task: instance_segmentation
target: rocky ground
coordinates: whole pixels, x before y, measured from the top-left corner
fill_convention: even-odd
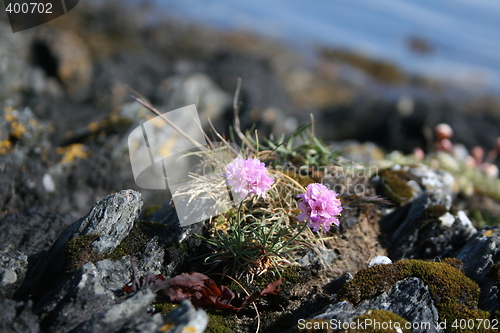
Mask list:
[[[464,152],[478,144],[489,152],[499,134],[500,109],[494,98],[474,95],[446,85],[403,73],[391,64],[362,61],[363,67],[342,53],[324,49],[317,63],[307,64],[285,46],[249,35],[224,33],[177,23],[148,24],[147,7],[133,14],[111,1],[96,7],[82,5],[78,15],[67,15],[48,25],[14,35],[4,19],[0,25],[4,38],[0,39],[0,251],[0,331],[6,332],[178,332],[189,327],[198,332],[254,332],[337,331],[348,330],[339,324],[368,319],[381,322],[413,323],[413,332],[430,332],[499,329],[500,189],[497,177],[489,178],[477,167],[464,165],[465,155],[435,151],[433,126],[444,121],[454,128],[453,142],[462,144]],[[344,157],[374,168],[372,173],[351,172],[348,162],[328,164],[329,171],[319,175],[310,170],[305,176],[289,174],[301,184],[311,179],[342,189],[363,189],[358,193],[340,191],[344,210],[339,227],[329,232],[320,247],[293,253],[296,264],[283,271],[284,281],[276,295],[267,295],[240,312],[209,307],[197,310],[186,300],[176,308],[160,296],[158,273],[168,279],[183,273],[208,271],[202,259],[192,259],[212,250],[195,235],[209,235],[209,223],[181,227],[166,191],[140,189],[135,185],[128,154],[128,134],[152,115],[130,98],[131,89],[165,111],[197,102],[201,117],[209,116],[222,133],[232,124],[232,103],[237,77],[243,78],[240,113],[243,129],[255,124],[262,138],[293,131],[314,113],[314,132]],[[240,280],[249,293],[259,292],[278,277],[269,272],[251,282]],[[229,278],[207,273],[217,285],[228,285],[241,301],[245,292]],[[393,151],[397,149],[407,154],[418,146],[428,154],[425,160]],[[392,264],[368,264],[378,256],[390,257]],[[136,277],[150,275],[131,290],[124,288]],[[350,327],[350,331],[365,331],[369,328]],[[389,75],[378,75],[381,65]],[[368,143],[345,142],[353,139]]]

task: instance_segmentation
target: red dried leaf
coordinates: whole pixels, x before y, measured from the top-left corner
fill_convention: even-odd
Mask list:
[[[244,309],[247,305],[253,302],[259,298],[263,296],[266,296],[270,294],[277,294],[280,289],[279,288],[283,281],[283,278],[280,277],[279,279],[275,281],[268,284],[264,290],[259,293],[256,293],[252,295],[248,296],[244,298],[243,303],[240,310]]]
[[[134,292],[135,290],[133,286],[126,286],[122,288],[122,291],[124,292],[131,293],[129,292]]]
[[[279,279],[267,285],[265,289],[259,294],[262,296],[266,296],[270,294],[276,295],[280,289],[279,287],[282,283],[283,282],[283,278],[280,277]]]
[[[228,288],[222,285],[220,287],[211,279],[205,275],[197,272],[179,274],[173,278],[167,279],[160,275],[149,274],[140,279],[140,286],[150,288],[159,295],[168,297],[172,302],[179,302],[185,299],[190,299],[193,305],[198,308],[204,308],[210,305],[220,309],[230,309],[234,311],[240,311],[246,308],[246,306],[260,297],[277,293],[282,282],[282,278],[269,284],[264,290],[258,293],[245,297],[241,306],[237,308],[229,303],[235,298],[235,294]],[[134,286],[125,286],[122,291],[129,292],[134,291]]]

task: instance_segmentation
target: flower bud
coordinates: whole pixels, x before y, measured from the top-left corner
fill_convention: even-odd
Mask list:
[[[453,145],[450,140],[446,139],[442,139],[444,140],[439,141],[437,145],[438,150],[449,152],[453,149]]]
[[[450,139],[453,135],[453,131],[451,127],[447,124],[443,123],[439,124],[435,127],[435,133],[438,141],[441,141],[445,139]]]
[[[484,153],[485,155],[483,148],[482,148],[478,146],[474,146],[472,149],[471,153],[477,164],[477,165],[481,164],[484,158]]]

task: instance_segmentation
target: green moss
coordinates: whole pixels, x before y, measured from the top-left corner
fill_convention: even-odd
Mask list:
[[[209,308],[204,310],[208,313],[209,321],[207,327],[205,331],[207,333],[229,333],[237,331],[237,326],[234,313],[218,309]]]
[[[492,312],[490,316],[490,320],[497,319],[495,320],[500,321],[500,311],[498,310],[496,310]]]
[[[209,319],[207,327],[205,332],[210,333],[228,333],[235,332],[237,327],[236,322],[234,318],[234,313],[227,311],[218,309],[210,308],[204,309],[207,313]],[[174,310],[180,305],[178,304],[167,302],[155,302],[155,307],[157,312],[160,312],[163,316]]]
[[[241,287],[238,283],[242,285],[250,294],[262,291],[269,284],[280,278],[271,272],[269,272],[260,276],[255,276],[254,280],[250,284],[243,280],[239,280],[237,283],[232,280],[228,280],[226,286],[230,289],[234,291],[240,291],[244,293],[241,289]],[[283,282],[281,286],[278,295],[282,293],[286,294],[301,281],[300,275],[304,268],[297,266],[287,266],[281,273],[281,277],[283,278]]]
[[[169,302],[155,302],[154,307],[155,305],[156,312],[160,312],[163,315],[165,315],[177,308],[180,305]]]
[[[405,333],[410,333],[413,331],[410,329],[405,329],[405,324],[409,323],[407,320],[389,311],[379,310],[369,310],[364,314],[360,316],[354,318],[353,321],[359,321],[364,323],[369,322],[373,323],[373,325],[365,326],[364,329],[349,329],[348,333],[362,332],[373,333],[377,333],[394,332],[396,327],[401,328],[401,331]],[[388,322],[392,326],[386,326],[384,330],[384,325],[389,325]]]
[[[463,273],[464,271],[464,267],[463,263],[460,259],[456,258],[445,258],[441,261],[446,264],[450,265],[458,270]]]
[[[99,253],[92,248],[91,244],[101,236],[98,234],[90,234],[75,238],[66,243],[64,247],[64,255],[66,262],[66,272],[72,272],[76,270],[80,267],[88,262],[95,262],[103,259],[106,257],[104,255]]]
[[[403,260],[389,265],[378,265],[363,270],[357,273],[353,280],[344,285],[339,293],[340,298],[355,304],[391,289],[395,282],[410,277],[416,277],[422,280],[428,286],[429,292],[439,312],[440,321],[452,322],[456,319],[486,319],[490,314],[477,308],[480,291],[478,285],[459,270],[446,262],[430,262],[418,260]],[[447,332],[455,332],[454,328],[447,326]],[[458,265],[456,259],[449,262]]]
[[[120,244],[108,257],[112,260],[118,260],[124,256],[133,254],[146,244],[148,240],[155,236],[160,234],[165,233],[167,226],[164,224],[142,220],[137,222],[128,235]]]
[[[497,286],[498,287],[500,287],[500,261],[492,265],[489,275],[494,279]]]
[[[212,308],[204,309],[207,313],[209,320],[207,327],[205,332],[222,333],[230,333],[235,331],[237,327],[236,322],[234,318],[234,312]],[[160,312],[163,316],[174,310],[179,306],[179,304],[168,302],[155,302],[155,306],[156,312]]]
[[[339,293],[339,297],[349,301],[355,305],[365,299],[371,298],[391,289],[398,280],[405,279],[401,271],[400,265],[391,264],[389,265],[376,265],[360,271],[355,275],[354,279],[350,281],[340,289]]]
[[[412,198],[414,193],[412,188],[407,182],[413,179],[410,173],[402,170],[395,170],[385,169],[380,172],[380,176],[382,177],[384,188],[384,192],[390,200],[396,203],[402,203],[406,202]]]

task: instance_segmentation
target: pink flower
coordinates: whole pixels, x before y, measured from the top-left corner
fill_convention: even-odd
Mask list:
[[[297,196],[304,199],[299,204],[299,208],[304,212],[298,215],[299,221],[303,221],[307,218],[309,227],[316,231],[322,230],[324,232],[329,231],[332,224],[339,226],[339,221],[337,217],[342,211],[341,203],[334,191],[330,190],[324,185],[316,183],[314,183],[307,186],[306,192]]]
[[[231,163],[226,166],[226,181],[227,185],[232,186],[235,193],[239,194],[242,199],[246,198],[250,193],[254,193],[265,198],[266,192],[271,186],[275,180],[268,175],[264,164],[257,159],[249,158],[245,160],[241,158],[236,158]]]

